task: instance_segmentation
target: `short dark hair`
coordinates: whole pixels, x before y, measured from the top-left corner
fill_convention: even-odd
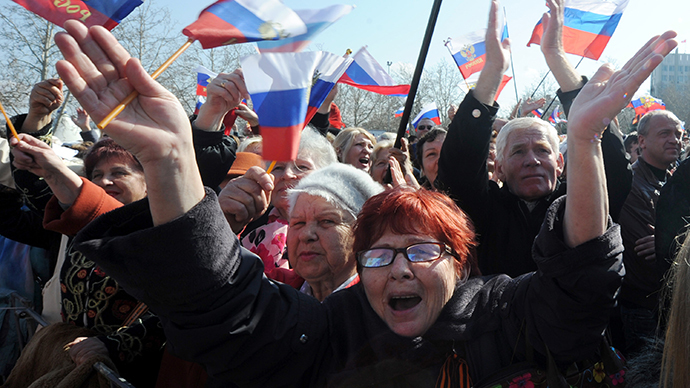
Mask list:
[[[624,144],[626,151],[629,155],[631,152],[632,146],[639,143],[639,139],[638,134],[636,131],[632,131],[634,132],[631,132],[625,137]]]
[[[422,166],[423,152],[424,144],[427,142],[431,142],[435,141],[438,136],[442,134],[445,135],[447,134],[447,131],[441,128],[434,128],[428,132],[421,137],[416,144],[416,153],[415,158],[416,156],[417,165],[421,167]]]
[[[138,170],[143,172],[143,168],[141,164],[135,156],[127,150],[118,144],[111,138],[104,138],[93,145],[84,159],[84,166],[86,177],[87,179],[91,180],[93,171],[97,164],[103,160],[110,159],[118,160],[124,163],[130,163]]]

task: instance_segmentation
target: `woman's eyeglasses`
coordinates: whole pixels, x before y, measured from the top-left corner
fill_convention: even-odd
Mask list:
[[[436,260],[446,253],[456,256],[452,249],[446,244],[439,242],[419,242],[403,248],[374,248],[358,252],[357,257],[358,262],[365,268],[375,268],[387,266],[393,262],[398,253],[402,253],[405,258],[411,262],[424,262]]]

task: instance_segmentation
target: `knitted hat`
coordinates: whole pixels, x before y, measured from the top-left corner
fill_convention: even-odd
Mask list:
[[[356,217],[366,200],[383,191],[383,187],[372,179],[369,174],[350,165],[341,163],[336,163],[313,172],[300,180],[296,187],[288,192],[289,208],[293,209],[299,195],[303,193],[324,198],[331,203],[347,211]]]

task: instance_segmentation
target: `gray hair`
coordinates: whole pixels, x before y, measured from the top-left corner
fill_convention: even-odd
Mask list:
[[[648,136],[650,127],[650,122],[653,117],[659,116],[663,116],[675,122],[678,126],[682,126],[681,122],[675,114],[667,110],[653,110],[643,115],[638,124],[637,130],[638,136]]]
[[[544,129],[547,139],[551,146],[553,152],[559,152],[559,146],[560,140],[556,129],[549,123],[536,117],[524,117],[511,120],[500,130],[496,139],[496,160],[500,162],[504,160],[505,155],[504,155],[507,145],[507,140],[512,131],[530,128],[534,126],[538,126]]]
[[[317,170],[332,164],[338,162],[336,154],[334,149],[330,142],[319,132],[311,126],[307,126],[302,132],[298,152],[298,156],[311,158],[314,163]]]
[[[371,197],[383,191],[383,187],[372,179],[367,173],[350,165],[340,163],[336,163],[315,171],[301,179],[295,188],[288,190],[289,213],[291,213],[300,194],[307,194],[324,198],[330,203],[352,215],[354,220],[365,202]]]

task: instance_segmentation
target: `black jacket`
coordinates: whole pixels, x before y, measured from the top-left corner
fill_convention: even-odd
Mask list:
[[[532,257],[532,245],[549,207],[557,198],[566,193],[566,183],[558,184],[552,194],[538,200],[531,212],[524,202],[512,193],[507,186],[500,187],[488,179],[487,162],[493,122],[499,105],[488,106],[477,101],[471,91],[460,105],[444,142],[439,160],[438,176],[435,182],[436,187],[450,195],[462,210],[469,215],[475,226],[479,241],[477,256],[480,269],[484,275],[504,273],[514,277],[538,269]],[[602,140],[602,147],[606,172],[610,213],[615,221],[629,191],[632,178],[622,139],[607,127]],[[579,90],[558,94],[566,112]]]
[[[81,231],[75,242],[79,250],[94,260],[119,281],[124,288],[143,301],[160,316],[173,353],[205,365],[210,377],[221,382],[254,387],[399,386],[422,387],[434,385],[442,364],[454,347],[467,361],[472,379],[476,383],[511,363],[526,359],[520,336],[524,325],[536,350],[543,355],[545,342],[558,362],[570,362],[592,355],[599,346],[601,334],[606,326],[622,276],[621,245],[618,226],[610,222],[606,234],[569,250],[562,240],[562,219],[565,197],[556,202],[549,212],[535,245],[534,254],[540,270],[515,279],[505,276],[475,277],[458,286],[436,322],[422,337],[408,338],[395,335],[371,308],[361,284],[333,293],[323,303],[288,286],[266,279],[260,259],[242,248],[227,224],[213,192],[207,189],[207,196],[186,214],[168,223],[154,227],[146,199],[103,215]]]

